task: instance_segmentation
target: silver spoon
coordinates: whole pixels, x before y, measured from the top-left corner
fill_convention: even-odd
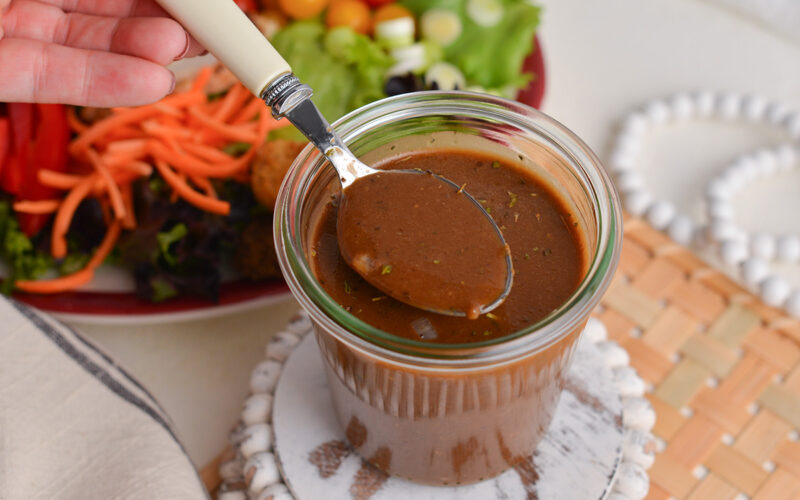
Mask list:
[[[342,200],[337,220],[340,250],[347,263],[370,283],[396,299],[418,308],[448,315],[474,318],[499,306],[509,294],[513,279],[513,267],[509,249],[499,228],[481,204],[459,186],[443,177],[419,170],[378,170],[365,165],[347,148],[311,100],[313,90],[294,76],[288,64],[232,0],[157,0],[159,4],[184,26],[194,37],[231,70],[250,91],[264,100],[276,118],[285,117],[306,136],[336,169],[342,188]],[[374,188],[378,183],[392,187],[391,197],[399,204],[419,194],[417,190],[426,190],[423,199],[434,198],[439,208],[420,212],[427,222],[416,227],[412,234],[405,228],[406,238],[398,245],[396,233],[404,229],[396,227],[377,233],[356,232],[342,229],[359,226],[371,212],[346,209],[362,200],[356,194],[366,179]],[[415,262],[413,257],[390,263],[379,253],[396,255],[412,243],[445,249],[452,246],[452,228],[458,211],[462,216],[465,240],[483,242],[466,253],[460,261],[441,266],[439,262]],[[487,265],[484,276],[469,272],[478,264]],[[405,285],[415,280],[419,282],[415,288]],[[406,186],[407,191],[399,192],[399,185]],[[390,215],[380,223],[396,219]],[[457,260],[451,251],[447,258]],[[493,286],[486,285],[487,275]]]

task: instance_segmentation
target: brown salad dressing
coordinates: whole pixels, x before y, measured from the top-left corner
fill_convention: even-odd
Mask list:
[[[496,365],[488,364],[449,369],[387,359],[353,347],[318,328],[317,340],[322,353],[336,413],[351,445],[363,458],[382,471],[419,482],[434,484],[465,484],[492,477],[527,460],[543,436],[553,416],[573,350],[584,323],[580,322],[551,345]],[[474,320],[426,312],[397,301],[365,282],[341,257],[337,240],[337,202],[321,201],[314,208],[315,217],[310,227],[307,253],[313,272],[326,291],[354,316],[385,331],[409,339],[433,343],[472,343],[505,337],[535,323],[563,305],[578,286],[588,268],[588,239],[560,197],[545,183],[519,165],[479,152],[444,149],[407,154],[383,161],[380,168],[418,168],[430,170],[458,183],[483,202],[502,231],[511,252],[515,274],[511,293],[499,308]],[[457,236],[469,241],[469,230]]]
[[[326,292],[352,314],[375,327],[405,338],[443,343],[465,343],[483,341],[504,336],[537,322],[563,304],[576,289],[586,270],[586,262],[577,221],[556,194],[540,180],[511,163],[482,153],[456,150],[440,150],[414,153],[388,159],[374,167],[382,169],[420,169],[434,172],[462,185],[485,206],[503,233],[513,258],[514,284],[505,302],[491,312],[474,319],[454,317],[423,311],[400,302],[368,283],[348,265],[341,255],[339,240],[361,237],[397,211],[402,221],[403,240],[407,245],[414,242],[414,204],[424,206],[418,217],[438,208],[433,206],[424,207],[425,195],[416,200],[392,199],[390,189],[361,190],[366,202],[358,208],[364,215],[360,226],[356,217],[348,217],[354,223],[340,229],[342,238],[337,240],[337,202],[331,202],[321,217],[312,237],[310,256],[313,271]],[[454,265],[453,254],[481,255],[475,251],[488,241],[478,240],[469,229],[469,220],[457,219],[459,214],[474,217],[474,213],[460,211],[454,217],[449,248],[411,249],[413,260],[419,260],[429,269],[451,266],[457,286],[462,281],[487,286],[484,296],[497,289],[497,276],[505,277],[505,263],[501,272],[487,266],[497,249],[492,249],[471,264],[463,259]],[[403,271],[406,262],[394,255],[382,255],[374,259],[374,271],[386,278],[404,279],[409,292],[431,297],[443,292],[426,286],[425,269],[413,268]],[[381,174],[375,174],[358,182],[364,182]],[[371,255],[377,255],[377,249],[370,249]],[[470,267],[475,273],[469,278]]]
[[[495,303],[503,294],[509,273],[513,273],[507,264],[508,249],[489,218],[485,215],[476,201],[465,194],[463,188],[444,181],[431,173],[419,171],[380,172],[358,179],[344,191],[338,206],[337,227],[338,245],[342,258],[372,285],[401,302],[434,312],[458,311],[472,319],[478,318],[482,307]],[[402,167],[405,161],[388,165]]]

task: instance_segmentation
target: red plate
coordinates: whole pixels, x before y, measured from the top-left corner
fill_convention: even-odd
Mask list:
[[[142,299],[132,292],[116,292],[78,291],[53,295],[41,295],[14,293],[15,298],[30,305],[65,318],[88,322],[121,323],[149,321],[162,322],[196,319],[253,307],[287,298],[289,292],[283,280],[275,279],[270,281],[252,282],[243,280],[226,283],[221,286],[219,303],[191,297],[179,297],[160,303],[153,303]],[[541,104],[545,89],[545,69],[540,42],[535,38],[533,51],[524,62],[523,71],[536,75],[530,85],[518,94],[517,100],[536,108]]]

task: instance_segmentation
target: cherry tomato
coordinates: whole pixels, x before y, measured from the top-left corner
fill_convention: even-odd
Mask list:
[[[257,11],[257,6],[255,0],[235,0],[235,2],[244,12],[249,13]]]
[[[367,34],[371,28],[371,12],[368,6],[359,0],[341,0],[332,4],[327,11],[326,20],[327,27],[348,26],[358,33]]]
[[[315,16],[321,13],[324,8],[328,5],[329,1],[327,0],[279,0],[279,4],[283,12],[293,19],[307,19]]]
[[[393,3],[396,0],[365,0],[367,4],[374,8]]]
[[[406,17],[410,17],[413,19],[412,13],[406,8],[400,5],[394,4],[389,4],[377,9],[374,14],[373,20],[376,25],[384,21]]]

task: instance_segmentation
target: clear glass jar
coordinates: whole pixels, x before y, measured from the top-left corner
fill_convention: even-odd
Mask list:
[[[525,166],[562,195],[584,230],[588,269],[577,290],[560,308],[533,325],[502,338],[466,344],[437,344],[398,337],[364,323],[337,304],[316,281],[307,254],[313,229],[327,200],[339,189],[333,170],[316,150],[307,146],[295,161],[284,182],[276,203],[274,231],[280,264],[293,295],[310,314],[324,361],[337,415],[351,444],[365,459],[389,473],[418,482],[433,484],[464,484],[495,476],[530,455],[547,429],[556,406],[574,347],[589,315],[610,282],[618,261],[622,230],[618,196],[598,159],[578,137],[553,119],[525,105],[492,96],[469,93],[422,92],[386,99],[356,110],[334,124],[344,141],[367,163],[408,151],[449,148],[489,153]]]

